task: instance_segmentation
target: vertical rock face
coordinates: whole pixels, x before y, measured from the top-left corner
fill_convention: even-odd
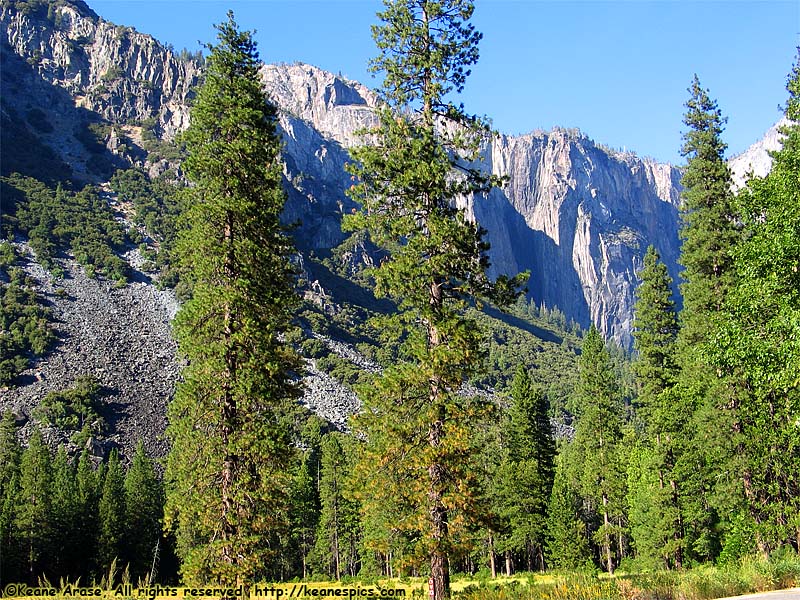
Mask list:
[[[536,301],[560,308],[571,318],[586,327],[593,321],[606,334],[629,346],[636,275],[648,244],[655,244],[676,279],[679,244],[677,233],[677,210],[679,199],[678,169],[602,148],[578,132],[558,129],[549,133],[535,133],[517,137],[499,136],[486,147],[483,158],[487,169],[508,179],[506,185],[484,197],[466,199],[463,207],[488,231],[494,275],[531,270],[530,294]],[[352,183],[343,168],[348,159],[346,148],[360,142],[356,131],[374,122],[375,95],[360,84],[346,81],[308,65],[266,65],[262,71],[267,94],[283,110],[281,120],[286,141],[287,179],[295,185],[291,192],[290,217],[301,219],[305,242],[315,248],[331,247],[344,239],[338,228],[338,216],[356,207],[343,192]]]
[[[505,211],[504,220],[513,226],[504,228],[487,227],[492,245],[494,266],[498,273],[524,269],[531,270],[530,293],[536,301],[561,308],[569,317],[586,327],[592,321],[607,335],[626,345],[631,343],[630,333],[638,270],[648,245],[656,245],[675,278],[679,248],[677,222],[679,195],[679,172],[674,167],[641,160],[632,154],[615,152],[599,147],[576,131],[558,129],[548,133],[534,133],[517,137],[499,136],[491,146],[491,166],[494,173],[508,178],[505,188],[494,192],[482,209],[482,199],[475,199],[475,217],[486,226],[492,212]]]
[[[494,274],[531,270],[530,295],[538,302],[558,307],[584,327],[593,321],[606,334],[629,346],[636,274],[647,246],[654,243],[676,279],[679,242],[677,234],[678,170],[604,148],[575,131],[558,129],[547,133],[496,137],[483,154],[486,168],[507,178],[506,186],[485,196],[465,199],[464,208],[488,230]],[[102,20],[81,2],[72,2],[37,11],[17,10],[15,3],[3,3],[0,17],[2,50],[16,61],[8,71],[17,79],[17,89],[3,100],[4,117],[13,118],[8,102],[39,104],[55,127],[52,133],[40,135],[73,165],[82,149],[71,134],[75,120],[93,118],[126,125],[125,132],[135,139],[136,122],[154,118],[159,136],[169,139],[187,126],[191,91],[201,78],[201,64],[192,57],[179,57],[150,37]],[[353,181],[344,168],[349,159],[347,148],[359,143],[358,131],[373,124],[377,96],[366,87],[308,65],[264,65],[262,75],[266,93],[281,109],[280,124],[285,142],[284,170],[289,196],[285,219],[299,223],[295,236],[301,249],[329,249],[345,238],[340,229],[341,215],[357,208],[345,193]],[[41,102],[46,93],[55,98]],[[24,114],[24,106],[12,114]]]
[[[137,32],[132,28],[115,25],[100,18],[81,1],[67,4],[51,4],[49,10],[17,10],[13,3],[3,3],[0,22],[3,32],[3,41],[17,55],[24,58],[46,81],[67,91],[74,99],[76,104],[113,122],[128,122],[156,118],[162,135],[169,138],[188,125],[188,100],[192,86],[197,84],[200,68],[199,62],[191,58],[179,58],[151,37]]]

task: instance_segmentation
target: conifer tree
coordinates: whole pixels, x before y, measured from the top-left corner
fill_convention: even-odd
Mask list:
[[[740,236],[739,221],[733,201],[730,173],[724,157],[726,146],[721,137],[725,121],[718,106],[695,76],[689,89],[690,97],[686,104],[684,143],[681,154],[687,158],[687,166],[682,180],[681,235],[683,239],[680,261],[683,266],[681,289],[683,300],[677,346],[680,375],[676,392],[681,403],[672,414],[690,414],[691,424],[682,429],[693,434],[686,440],[686,449],[676,460],[676,478],[683,482],[682,518],[689,538],[686,543],[695,549],[697,558],[711,558],[718,552],[718,541],[713,533],[724,527],[719,524],[720,516],[740,510],[742,497],[737,491],[739,480],[734,458],[739,452],[741,428],[734,421],[737,389],[709,364],[706,353],[720,324],[721,310],[733,281],[732,250]]]
[[[501,482],[501,511],[508,520],[509,538],[505,545],[526,556],[527,570],[544,569],[544,550],[546,542],[547,506],[551,495],[554,473],[555,444],[547,412],[547,403],[542,391],[533,384],[526,368],[521,365],[517,369],[511,387],[511,404],[505,429],[506,455],[498,474]]]
[[[403,361],[389,368],[364,399],[367,410],[361,425],[369,441],[363,462],[365,479],[378,492],[368,504],[388,502],[390,494],[405,514],[396,525],[415,539],[415,555],[428,560],[436,600],[450,596],[449,573],[450,556],[458,549],[459,534],[478,498],[474,485],[478,478],[469,472],[469,407],[458,391],[465,379],[480,366],[479,328],[463,314],[468,301],[484,296],[506,305],[514,300],[519,282],[501,278],[493,284],[486,275],[488,264],[484,232],[455,206],[458,196],[485,191],[494,182],[472,167],[481,141],[489,132],[484,124],[447,100],[448,94],[462,92],[471,65],[477,61],[480,35],[469,21],[475,7],[467,0],[387,0],[372,33],[380,53],[370,67],[384,76],[380,93],[385,104],[377,110],[378,124],[366,138],[373,143],[354,150],[353,174],[358,178],[350,193],[363,207],[347,226],[370,231],[371,240],[392,253],[372,272],[378,292],[399,299],[400,313],[391,329],[406,339]]]
[[[301,564],[303,578],[308,577],[308,560],[314,546],[315,539],[320,510],[316,476],[316,466],[312,458],[312,453],[309,451],[304,454],[299,462],[292,483],[290,516],[291,532]]]
[[[637,352],[635,370],[640,387],[639,401],[649,415],[658,410],[660,393],[674,385],[677,377],[677,367],[675,353],[675,343],[678,332],[677,315],[671,289],[672,281],[656,249],[650,245],[645,255],[642,268],[638,273],[641,282],[636,291],[633,328],[634,346]]]
[[[155,551],[160,545],[163,510],[163,491],[152,462],[146,454],[143,445],[140,440],[124,480],[125,516],[124,559],[129,568],[131,580],[135,582],[146,579],[150,572]]]
[[[19,530],[16,526],[16,521],[20,491],[19,485],[20,475],[16,470],[4,487],[3,495],[0,499],[0,552],[0,584],[12,582],[18,582],[23,580],[24,554]]]
[[[205,80],[196,97],[185,139],[189,155],[183,166],[192,185],[187,190],[187,213],[178,245],[180,258],[193,289],[193,297],[183,305],[175,320],[175,333],[188,364],[169,410],[169,434],[173,444],[167,468],[167,524],[176,527],[185,581],[237,585],[262,577],[277,577],[281,536],[286,532],[292,448],[279,416],[287,401],[297,395],[296,377],[301,364],[293,349],[282,341],[295,303],[291,240],[278,220],[285,202],[279,158],[280,140],[276,130],[276,109],[266,99],[260,85],[258,55],[251,33],[240,31],[231,12],[227,21],[218,26],[218,45],[210,46]]]
[[[346,450],[348,439],[343,434],[329,433],[323,440],[321,448],[321,473],[319,487],[321,506],[315,552],[327,573],[338,580],[344,575],[355,576],[357,573],[360,526],[357,504],[350,498],[346,496],[346,481],[351,468],[351,461]]]
[[[622,437],[622,406],[619,394],[619,385],[608,351],[598,330],[592,325],[584,338],[579,363],[579,376],[576,388],[577,412],[577,422],[573,446],[579,471],[578,479],[582,498],[601,521],[593,536],[601,550],[602,562],[609,573],[614,571],[615,539],[621,536],[620,518],[624,511],[624,483],[619,448]]]
[[[291,534],[295,551],[298,556],[304,579],[309,573],[309,560],[312,556],[320,513],[319,486],[321,463],[320,457],[325,421],[313,414],[306,422],[301,433],[301,443],[306,448],[297,463],[292,485],[290,515]]]
[[[709,326],[706,317],[710,311],[719,310],[727,289],[731,282],[731,249],[740,236],[737,225],[731,189],[731,177],[724,155],[727,146],[720,137],[727,119],[723,118],[716,101],[712,100],[695,75],[689,90],[691,97],[686,103],[684,143],[681,153],[688,161],[681,183],[683,187],[681,210],[682,225],[681,234],[683,239],[680,261],[683,266],[681,291],[683,296],[682,333],[687,344],[703,340],[703,331]]]
[[[51,455],[43,440],[41,433],[37,429],[30,438],[28,448],[23,452],[20,467],[20,481],[15,522],[24,558],[24,573],[20,574],[33,586],[41,575],[47,575],[51,558],[52,522],[52,486]]]
[[[19,580],[21,561],[18,531],[15,527],[15,518],[19,493],[19,474],[21,450],[17,439],[14,418],[11,412],[7,410],[0,421],[0,590],[7,583]]]
[[[52,519],[53,525],[53,537],[52,541],[53,559],[52,571],[54,579],[73,577],[81,565],[75,561],[80,548],[75,544],[79,537],[77,527],[79,515],[78,495],[77,491],[76,474],[64,447],[60,445],[53,463]]]
[[[547,527],[547,560],[551,568],[574,570],[581,568],[591,562],[585,515],[583,514],[581,498],[577,492],[578,482],[571,480],[569,472],[575,470],[567,466],[569,451],[569,446],[563,446],[557,457],[553,486],[548,504]]]
[[[680,512],[679,483],[674,472],[677,455],[683,447],[684,431],[691,413],[691,407],[682,406],[682,398],[675,389],[679,373],[675,347],[679,328],[671,290],[672,281],[655,248],[650,245],[645,256],[643,268],[639,273],[641,282],[637,290],[633,334],[638,355],[634,366],[639,387],[640,413],[645,416],[647,441],[634,449],[628,471],[629,491],[633,537],[639,554],[649,560],[656,556],[663,558],[664,566],[681,568],[683,560],[683,530]],[[650,478],[651,471],[655,471],[656,479]]]
[[[98,507],[99,528],[98,558],[102,573],[106,573],[114,560],[121,564],[123,555],[123,546],[125,539],[125,497],[124,478],[119,458],[116,449],[110,453]]]
[[[734,284],[727,297],[715,343],[710,350],[711,358],[740,391],[734,420],[741,429],[740,474],[747,508],[740,514],[750,523],[759,551],[767,553],[782,545],[800,544],[800,370],[800,55],[799,51],[787,85],[789,97],[785,113],[789,123],[782,130],[781,149],[774,153],[771,171],[765,178],[752,178],[738,197],[744,233],[733,252]]]
[[[100,498],[104,481],[93,465],[88,450],[84,450],[79,458],[76,473],[77,502],[79,508],[78,512],[76,544],[78,551],[75,562],[80,565],[82,570],[79,574],[83,581],[89,581],[92,574],[99,574],[99,568],[97,552],[98,544],[99,518],[98,518]]]
[[[2,493],[4,488],[18,470],[21,451],[19,445],[16,434],[16,428],[13,414],[9,411],[5,411],[0,422],[0,493]]]

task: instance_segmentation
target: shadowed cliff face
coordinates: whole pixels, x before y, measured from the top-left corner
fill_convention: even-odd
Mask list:
[[[538,302],[561,308],[567,316],[587,327],[592,320],[606,334],[629,346],[636,274],[647,246],[654,243],[676,279],[679,242],[677,234],[678,170],[601,148],[575,131],[557,130],[547,133],[496,137],[484,150],[484,164],[496,174],[507,177],[506,185],[485,197],[467,198],[462,205],[488,231],[494,274],[531,270],[530,295]],[[201,64],[189,57],[179,58],[150,37],[104,21],[80,3],[55,7],[51,14],[24,14],[5,4],[1,16],[3,52],[14,53],[14,76],[24,83],[3,103],[4,117],[12,118],[29,107],[7,107],[9,103],[36,105],[38,97],[59,97],[59,102],[40,102],[43,113],[54,126],[54,132],[37,134],[85,179],[93,178],[88,167],[94,159],[72,135],[93,119],[118,125],[135,147],[142,120],[155,121],[154,132],[168,140],[187,126],[192,91],[201,79]],[[281,109],[280,124],[285,142],[284,169],[289,197],[285,220],[300,223],[295,233],[300,249],[332,248],[344,239],[339,227],[341,215],[357,208],[344,192],[353,182],[343,167],[349,159],[347,149],[360,142],[357,132],[373,123],[377,96],[364,86],[305,64],[264,66],[261,70],[266,93]],[[116,154],[117,167],[137,158]],[[111,135],[104,142],[109,149],[117,143]],[[34,95],[23,90],[38,88]]]
[[[192,58],[180,59],[150,36],[136,32],[133,28],[115,25],[98,17],[81,2],[54,7],[47,14],[19,12],[13,5],[3,5],[0,21],[3,29],[3,39],[17,55],[23,57],[44,80],[69,92],[77,106],[85,108],[112,122],[128,122],[156,118],[162,134],[170,138],[188,125],[188,101],[192,88],[198,81],[201,66]]]
[[[624,345],[629,345],[637,273],[648,244],[655,244],[677,280],[679,173],[676,168],[601,148],[577,132],[558,130],[515,137],[498,136],[484,150],[483,164],[494,173],[508,178],[506,186],[487,195],[465,200],[462,207],[489,232],[493,275],[531,270],[530,295],[538,302],[560,307],[568,316],[588,328],[590,321]],[[321,248],[337,244],[344,238],[337,228],[340,214],[356,208],[343,192],[352,183],[343,169],[348,157],[345,149],[360,142],[355,132],[372,123],[376,96],[361,84],[349,82],[308,65],[266,65],[261,72],[268,95],[281,107],[286,150],[287,179],[296,184],[290,194],[289,216],[302,221],[301,236],[310,247]]]
[[[500,135],[491,146],[491,166],[496,174],[509,177],[501,196],[524,223],[517,225],[516,240],[490,231],[497,271],[504,271],[503,258],[513,254],[518,267],[531,270],[531,293],[537,301],[559,306],[567,315],[587,327],[591,320],[607,335],[626,345],[631,343],[630,332],[638,270],[648,245],[655,244],[676,279],[679,242],[677,234],[679,191],[679,172],[671,166],[644,161],[630,154],[622,154],[603,149],[576,132],[557,130],[548,133],[537,133],[513,138]],[[477,210],[476,217],[481,220],[483,211]]]

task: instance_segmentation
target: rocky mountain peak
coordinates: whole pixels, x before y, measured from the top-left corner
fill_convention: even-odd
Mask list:
[[[761,139],[753,144],[745,151],[729,160],[729,166],[733,177],[734,188],[739,189],[743,187],[750,174],[763,178],[769,173],[772,163],[770,152],[779,150],[782,144],[782,135],[779,130],[788,124],[788,120],[784,117],[769,129]]]
[[[304,63],[263,65],[261,72],[265,89],[270,99],[289,116],[309,122],[322,135],[332,139],[347,147],[360,143],[354,132],[373,123],[373,111],[377,103],[377,95],[366,86]]]
[[[0,15],[3,40],[17,56],[21,57],[48,83],[68,92],[77,107],[86,109],[111,122],[132,122],[155,118],[161,135],[170,138],[188,125],[188,99],[200,76],[201,64],[192,56],[179,56],[150,36],[138,32],[130,27],[118,26],[100,18],[82,2],[50,3],[48,10],[26,10],[27,3],[4,3]]]

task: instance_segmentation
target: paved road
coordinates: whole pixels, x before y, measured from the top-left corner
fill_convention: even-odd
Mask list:
[[[720,599],[720,600],[746,600],[800,600],[800,588],[793,588],[791,589],[745,595]]]

